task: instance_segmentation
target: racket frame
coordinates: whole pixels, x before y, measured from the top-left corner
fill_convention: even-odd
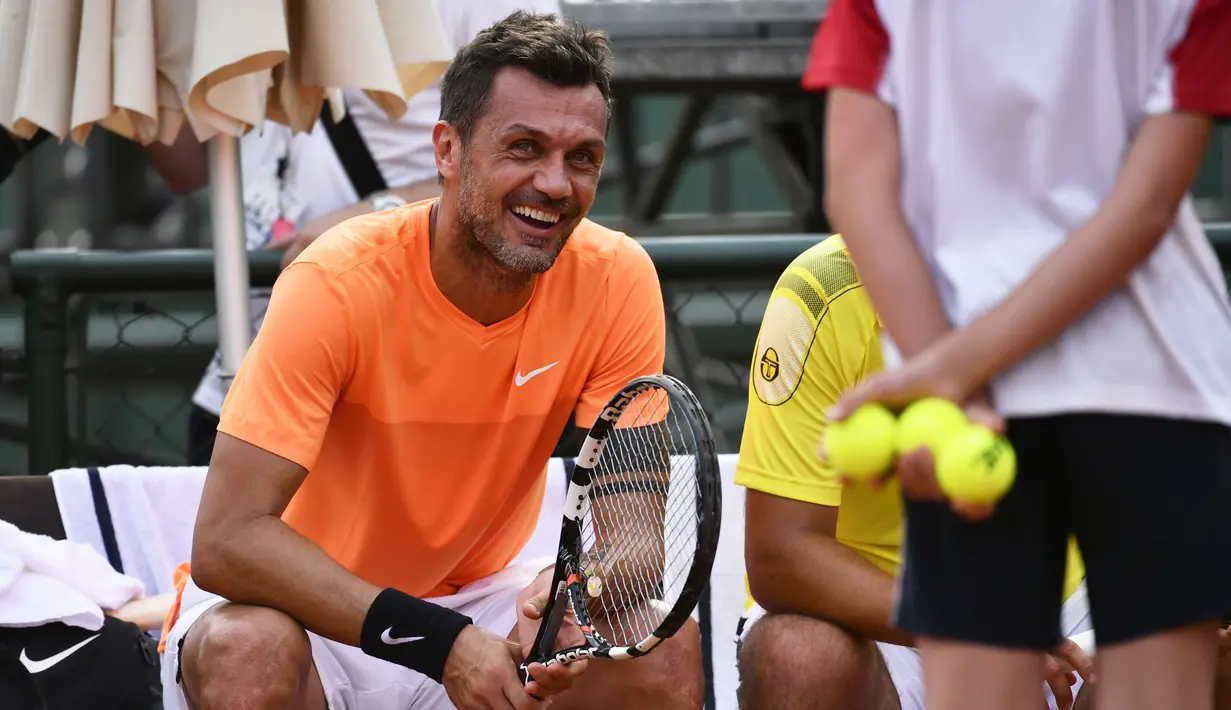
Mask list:
[[[697,605],[708,582],[717,548],[721,519],[721,485],[718,460],[709,421],[694,394],[679,380],[668,375],[649,375],[633,379],[613,397],[600,413],[586,438],[576,459],[566,497],[556,564],[551,585],[555,593],[550,599],[529,657],[521,666],[522,683],[529,682],[528,663],[537,662],[546,666],[592,658],[623,660],[646,655],[681,628]],[[632,645],[613,645],[596,630],[587,610],[586,578],[580,564],[582,541],[582,518],[589,500],[595,472],[602,459],[603,451],[621,415],[642,394],[651,389],[660,389],[667,394],[670,408],[681,408],[697,447],[697,541],[692,564],[677,602],[651,635]],[[586,643],[552,652],[561,624],[547,621],[557,613],[561,622],[564,614],[557,611],[565,597],[577,619]]]

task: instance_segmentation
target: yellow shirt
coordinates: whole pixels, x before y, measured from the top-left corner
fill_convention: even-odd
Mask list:
[[[843,488],[834,471],[823,465],[816,451],[827,423],[826,412],[849,387],[883,368],[879,320],[839,235],[834,235],[799,255],[781,275],[770,296],[754,352],[750,378],[748,408],[734,483],[765,493],[804,502],[839,508],[836,538],[886,573],[896,575],[901,559],[903,513],[900,490],[895,479],[879,490],[857,485]],[[1084,578],[1084,567],[1074,540],[1070,542],[1064,593],[1066,599]]]

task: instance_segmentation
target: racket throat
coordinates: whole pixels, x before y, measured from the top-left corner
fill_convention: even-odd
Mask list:
[[[566,580],[560,580],[557,584],[556,591],[550,605],[548,616],[544,619],[536,641],[535,654],[540,662],[552,656],[558,635],[569,607],[567,584]]]

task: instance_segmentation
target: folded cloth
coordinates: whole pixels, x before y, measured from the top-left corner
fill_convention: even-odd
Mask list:
[[[100,554],[87,545],[25,532],[8,522],[0,521],[0,626],[35,626],[56,621],[90,630],[101,628],[105,610],[112,610],[145,594],[141,581],[116,572]]]
[[[207,467],[146,467],[115,465],[98,469],[103,488],[116,548],[120,557],[119,571],[141,580],[148,594],[155,595],[174,592],[174,570],[180,562],[189,559],[194,523],[207,471]],[[67,539],[87,544],[101,554],[107,554],[97,511],[99,502],[95,500],[86,469],[64,469],[50,473]]]

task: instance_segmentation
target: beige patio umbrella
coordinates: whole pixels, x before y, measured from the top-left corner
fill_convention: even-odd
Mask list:
[[[432,0],[0,0],[0,125],[18,137],[30,138],[40,127],[61,141],[83,143],[95,125],[145,145],[158,141],[170,145],[186,120],[198,139],[211,145],[211,191],[219,336],[224,378],[232,377],[252,338],[237,139],[267,119],[288,125],[295,133],[311,130],[326,99],[336,120],[342,116],[341,89],[361,89],[395,121],[405,113],[407,99],[441,76],[452,54]]]

